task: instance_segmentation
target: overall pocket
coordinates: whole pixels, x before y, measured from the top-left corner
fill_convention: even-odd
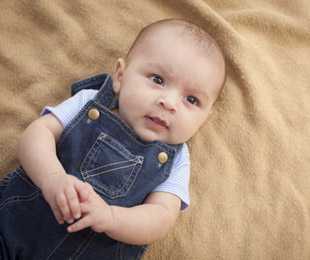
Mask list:
[[[127,150],[124,146],[114,139],[104,133],[101,133],[92,146],[82,164],[80,169],[84,180],[92,185],[96,191],[111,199],[114,199],[126,196],[133,185],[143,165],[144,157],[140,155],[134,155]]]

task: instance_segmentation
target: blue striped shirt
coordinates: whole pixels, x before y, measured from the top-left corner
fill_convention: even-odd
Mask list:
[[[175,159],[171,174],[168,179],[152,191],[157,192],[165,192],[173,194],[177,196],[181,199],[181,210],[185,209],[190,205],[189,192],[190,164],[188,146],[184,144],[182,149]],[[58,118],[58,119],[65,128],[70,121],[74,118],[88,101],[94,98],[94,97],[98,91],[96,90],[82,90],[72,97],[66,100],[62,103],[55,107],[45,107],[41,114],[42,116],[46,114],[51,113]]]

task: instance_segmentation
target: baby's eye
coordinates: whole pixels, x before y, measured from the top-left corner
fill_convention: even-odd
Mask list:
[[[164,81],[160,76],[156,75],[151,75],[150,78],[153,82],[159,85],[164,86]]]
[[[184,97],[185,100],[193,105],[199,105],[199,102],[197,98],[193,96],[188,96]]]

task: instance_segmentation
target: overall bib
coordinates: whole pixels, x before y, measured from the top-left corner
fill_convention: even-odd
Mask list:
[[[99,90],[94,99],[88,102],[78,114],[65,128],[57,144],[57,156],[68,174],[72,174],[81,180],[90,183],[94,189],[108,204],[129,207],[142,204],[147,195],[169,177],[175,156],[183,145],[168,145],[159,141],[149,142],[144,142],[115,114],[110,111],[117,104],[112,88],[112,82],[109,74],[102,74],[80,81],[72,85],[72,95],[83,89],[95,89]],[[0,259],[11,259],[32,260],[53,259],[57,260],[70,259],[140,259],[147,246],[136,246],[113,240],[103,233],[97,233],[88,228],[75,233],[66,232],[67,224],[59,225],[56,221],[52,212],[45,200],[40,189],[34,185],[20,165],[14,172],[7,175],[0,183]]]

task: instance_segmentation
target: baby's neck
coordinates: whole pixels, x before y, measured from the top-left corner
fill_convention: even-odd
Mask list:
[[[119,116],[118,109],[119,108],[114,108],[110,111],[112,112]]]

